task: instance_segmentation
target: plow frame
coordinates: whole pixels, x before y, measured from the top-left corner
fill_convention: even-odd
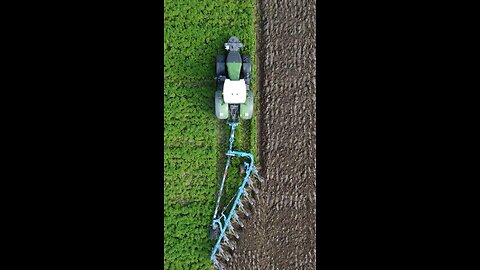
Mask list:
[[[229,213],[228,217],[225,218],[225,215],[223,215],[219,218],[213,220],[213,223],[217,223],[220,227],[220,234],[218,240],[213,248],[211,256],[211,260],[214,261],[215,259],[215,255],[221,243],[227,229],[234,214],[236,208],[243,194],[245,186],[250,180],[250,174],[252,173],[254,166],[254,158],[252,154],[243,152],[229,150],[226,154],[231,156],[250,157],[250,163],[244,162],[244,165],[247,167],[246,174],[240,187],[239,187],[237,195],[235,200]],[[222,225],[222,217],[224,220],[224,225]]]

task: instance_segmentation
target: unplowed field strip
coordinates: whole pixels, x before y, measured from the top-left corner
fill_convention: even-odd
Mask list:
[[[224,44],[232,35],[236,35],[244,45],[241,53],[251,56],[255,65],[255,37],[254,20],[255,0],[241,1],[213,0],[198,1],[184,0],[166,0],[164,4],[164,167],[164,268],[173,270],[182,269],[197,270],[212,269],[213,265],[210,259],[212,244],[209,238],[209,226],[211,222],[219,187],[218,183],[225,166],[225,156],[229,127],[226,121],[219,121],[215,116],[215,107],[214,98],[216,89],[215,74],[215,60],[217,54],[226,54]],[[255,144],[255,119],[240,124],[235,135],[235,150],[252,151]],[[233,162],[224,193],[225,200],[234,195],[242,179],[238,173],[239,158]]]

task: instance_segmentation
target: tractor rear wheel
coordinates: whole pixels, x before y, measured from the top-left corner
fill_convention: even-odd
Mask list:
[[[222,91],[216,91],[215,94],[215,109],[216,117],[221,120],[227,119],[229,115],[228,110],[228,104],[224,102],[222,95]]]
[[[226,76],[226,68],[225,59],[225,55],[217,55],[216,58],[216,73],[217,77],[220,76]]]
[[[241,104],[240,105],[240,118],[246,120],[248,120],[252,118],[253,114],[253,110],[254,96],[252,91],[247,91],[247,98],[245,103]]]

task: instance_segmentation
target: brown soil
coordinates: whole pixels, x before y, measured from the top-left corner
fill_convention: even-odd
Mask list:
[[[258,138],[259,142],[260,173],[265,179],[256,200],[256,207],[252,217],[244,222],[246,228],[240,232],[240,239],[227,269],[315,269],[316,265],[316,181],[316,127],[316,100],[315,96],[316,88],[315,4],[315,0],[258,0],[257,6],[261,20],[257,28],[257,88],[260,101]]]

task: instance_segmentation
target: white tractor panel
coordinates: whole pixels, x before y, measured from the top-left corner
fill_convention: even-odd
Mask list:
[[[246,101],[247,94],[246,85],[244,79],[241,79],[237,81],[232,81],[228,79],[226,79],[224,83],[223,94],[224,102],[230,104],[238,104],[245,103]]]

